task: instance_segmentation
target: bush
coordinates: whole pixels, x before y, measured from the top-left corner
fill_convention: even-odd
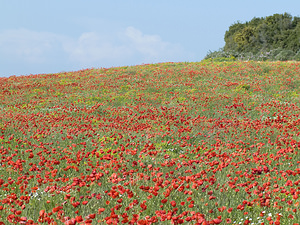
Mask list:
[[[283,48],[276,48],[278,49],[268,50],[270,51],[262,50],[255,54],[251,52],[237,53],[239,52],[233,51],[223,51],[223,49],[219,50],[220,51],[209,52],[205,58],[204,57],[205,60],[210,59],[213,61],[217,62],[224,61],[236,61],[234,60],[249,61],[251,60],[256,61],[282,61],[293,60],[300,61],[300,50],[296,53],[291,50],[281,49]]]
[[[223,57],[227,58],[232,57],[232,56],[236,58],[238,57],[240,53],[236,51],[225,51],[222,49],[217,50],[219,51],[216,51],[212,52],[210,50],[206,57],[213,58],[219,57]]]
[[[229,57],[217,57],[212,59],[212,61],[217,62],[223,62],[230,61],[234,61],[237,59],[233,56]]]
[[[295,54],[293,51],[289,50],[283,50],[278,54],[276,55],[275,59],[280,61],[284,61],[291,60],[294,58]]]
[[[271,16],[257,18],[255,17],[250,21],[243,23],[237,22],[230,26],[226,32],[224,38],[225,42],[225,46],[218,51],[208,53],[205,59],[213,59],[216,61],[224,61],[231,57],[233,57],[238,60],[247,61],[251,60],[256,61],[280,61],[295,60],[300,61],[300,17],[294,17],[287,13],[282,14],[275,14]]]
[[[293,59],[297,61],[300,61],[300,49],[295,55]]]

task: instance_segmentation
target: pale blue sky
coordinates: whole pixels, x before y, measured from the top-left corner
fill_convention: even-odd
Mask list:
[[[246,22],[255,17],[264,17],[279,13],[287,12],[294,16],[300,16],[300,0],[254,0],[250,1],[236,0],[209,0],[204,1],[198,0],[88,0],[0,0],[0,77],[46,73],[56,73],[64,71],[73,71],[88,68],[94,68],[133,65],[146,63],[169,62],[193,62],[202,60],[209,50],[217,50],[224,46],[224,33],[236,21]]]

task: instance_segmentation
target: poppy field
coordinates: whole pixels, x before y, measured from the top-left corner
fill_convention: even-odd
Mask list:
[[[0,78],[0,224],[197,224],[201,225],[214,224],[299,224],[300,218],[300,109],[300,62],[217,62],[203,61],[195,63],[163,63],[124,67],[93,69],[59,73]]]

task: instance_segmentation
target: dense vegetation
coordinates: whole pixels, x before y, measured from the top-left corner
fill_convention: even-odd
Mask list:
[[[205,58],[209,58],[223,57],[228,58],[232,57],[242,59],[267,60],[300,60],[300,17],[293,17],[287,13],[282,14],[274,14],[274,15],[262,18],[254,18],[250,21],[245,23],[237,22],[230,26],[228,31],[226,31],[224,39],[225,41],[225,46],[220,51],[214,52],[210,52]]]
[[[300,217],[300,162],[299,158],[300,138],[300,106],[299,101],[300,85],[300,63],[296,62],[237,62],[167,63],[105,69],[94,69],[65,73],[36,75],[4,78],[0,80],[0,224],[156,224],[254,224],[299,225]]]

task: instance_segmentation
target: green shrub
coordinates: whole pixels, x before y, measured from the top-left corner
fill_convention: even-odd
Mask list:
[[[278,54],[276,55],[275,59],[280,61],[284,61],[291,60],[294,58],[295,54],[293,51],[289,50],[283,50]]]
[[[215,61],[233,61],[228,59],[229,58],[233,57],[238,60],[247,61],[251,60],[256,61],[280,61],[295,60],[300,61],[300,17],[294,17],[287,13],[282,14],[275,14],[271,16],[257,18],[255,17],[250,21],[243,23],[237,22],[230,26],[226,32],[224,38],[225,42],[225,46],[219,50],[212,52],[210,51],[204,59],[212,59]]]
[[[293,59],[297,61],[300,61],[300,49],[295,55]]]
[[[223,49],[219,50],[220,51],[209,52],[205,58],[203,59],[207,60],[211,60],[215,62],[230,61],[237,61],[235,60],[248,61],[252,60],[255,61],[282,61],[293,60],[300,61],[300,50],[296,53],[291,50],[281,49],[283,48],[276,48],[278,49],[269,50],[271,51],[262,50],[256,54],[251,52],[245,52],[239,53],[235,51],[223,51]]]

